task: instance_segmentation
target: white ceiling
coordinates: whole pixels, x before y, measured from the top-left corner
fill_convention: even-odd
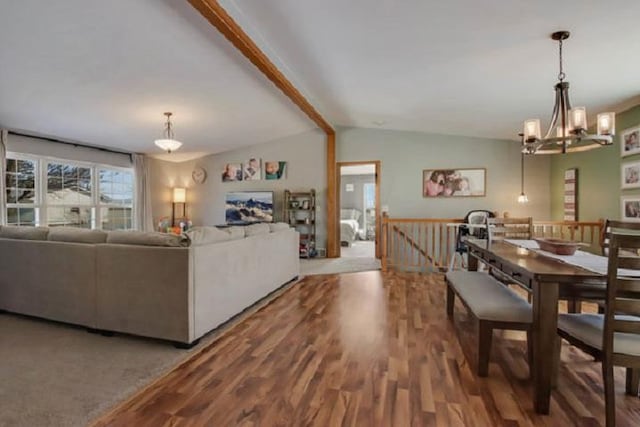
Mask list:
[[[0,1],[0,126],[98,145],[148,153],[161,153],[152,141],[161,136],[165,119],[163,112],[172,110],[176,138],[184,143],[184,147],[169,159],[180,160],[205,153],[218,152],[263,142],[314,128],[314,124],[229,43],[185,0],[113,0],[103,1],[69,0],[44,1],[40,0]]]
[[[604,109],[629,107],[631,102],[640,102],[640,0],[459,0],[437,1],[413,0],[220,0],[233,15],[271,54],[330,122],[342,125],[411,130],[515,139],[524,119],[537,117],[548,123],[553,105],[553,86],[557,80],[557,43],[550,40],[550,33],[567,28],[573,34],[565,44],[565,64],[573,106],[585,105],[591,117]]]
[[[640,0],[483,0],[426,1],[422,0],[219,0],[331,124],[411,130],[514,139],[525,117],[549,118],[557,72],[557,45],[547,38],[557,28],[573,31],[565,50],[565,65],[574,105],[585,105],[591,114],[639,101],[640,89]],[[173,111],[176,138],[185,143],[179,159],[265,142],[314,128],[313,124],[184,0],[116,0],[102,1],[70,0],[0,0],[0,126],[131,151],[158,153],[152,141],[161,135],[165,111]]]

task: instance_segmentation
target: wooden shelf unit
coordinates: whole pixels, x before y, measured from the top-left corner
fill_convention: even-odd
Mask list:
[[[309,258],[317,256],[316,239],[316,193],[314,188],[307,192],[293,192],[285,189],[284,208],[284,220],[298,231],[300,235],[300,242],[299,249],[300,257]]]

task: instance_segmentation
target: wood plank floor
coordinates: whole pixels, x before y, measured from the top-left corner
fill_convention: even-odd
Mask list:
[[[572,347],[564,344],[558,387],[552,394],[551,415],[542,417],[534,412],[525,354],[524,334],[517,332],[496,332],[488,378],[479,378],[474,374],[477,342],[474,323],[457,303],[454,325],[448,320],[445,312],[443,276],[368,272],[307,277],[263,309],[251,316],[176,370],[96,422],[96,426],[429,426],[604,426],[604,401],[599,363]],[[618,426],[640,426],[640,398],[624,395],[624,371],[618,368],[615,373]]]

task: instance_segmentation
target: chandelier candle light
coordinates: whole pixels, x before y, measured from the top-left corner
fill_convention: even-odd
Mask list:
[[[611,112],[600,113],[597,117],[597,134],[588,134],[587,114],[585,107],[571,107],[569,96],[569,82],[564,81],[566,75],[563,70],[563,59],[562,55],[563,41],[569,38],[569,31],[558,31],[551,34],[552,39],[559,42],[559,67],[558,82],[555,86],[556,97],[550,125],[544,138],[541,137],[540,119],[529,119],[524,122],[524,141],[522,153],[527,154],[550,154],[585,151],[612,144],[612,137],[615,133],[615,113]]]
[[[155,145],[166,151],[170,153],[178,149],[182,146],[182,143],[174,139],[174,133],[172,127],[171,119],[172,113],[170,112],[165,112],[164,114],[167,118],[163,134],[163,138],[155,140]]]

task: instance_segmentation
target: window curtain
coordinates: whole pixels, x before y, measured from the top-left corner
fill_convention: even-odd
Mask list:
[[[4,129],[0,129],[0,225],[7,225],[7,210],[6,187],[6,159],[8,134],[8,130]]]
[[[135,216],[135,223],[138,230],[145,231],[154,231],[152,212],[151,195],[151,180],[149,163],[149,159],[144,154],[134,154],[133,157],[136,185],[135,191],[136,195],[134,208]]]

